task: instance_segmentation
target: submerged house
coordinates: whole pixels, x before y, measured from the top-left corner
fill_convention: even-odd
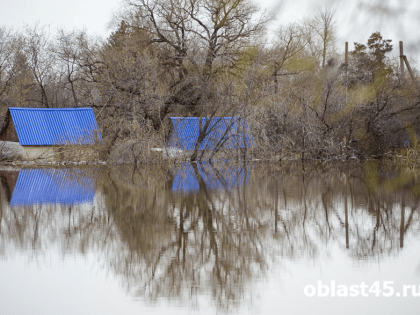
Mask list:
[[[10,107],[7,113],[4,125],[0,132],[0,138],[3,155],[7,155],[25,160],[44,160],[51,161],[63,159],[78,160],[82,160],[90,157],[94,152],[92,145],[98,142],[101,138],[92,108],[16,108]]]
[[[245,119],[238,117],[214,117],[209,121],[210,118],[200,117],[170,117],[173,127],[167,145],[169,149],[175,152],[188,151],[194,150],[199,138],[200,132],[204,135],[204,139],[200,142],[199,150],[231,149],[246,148],[250,148],[255,146],[255,142]]]

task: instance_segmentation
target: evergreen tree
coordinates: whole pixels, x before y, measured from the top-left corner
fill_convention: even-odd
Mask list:
[[[380,32],[374,32],[369,38],[366,45],[354,42],[355,49],[349,53],[353,57],[350,65],[350,69],[351,84],[366,83],[372,82],[379,75],[383,76],[392,73],[391,67],[386,62],[386,54],[392,51],[391,39],[383,39]]]

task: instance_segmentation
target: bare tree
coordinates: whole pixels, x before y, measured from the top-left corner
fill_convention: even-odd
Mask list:
[[[73,106],[78,107],[79,103],[77,84],[81,79],[82,66],[81,66],[80,62],[82,51],[78,41],[79,37],[83,37],[85,34],[76,34],[75,32],[67,33],[62,29],[57,32],[58,33],[55,45],[53,51],[61,68],[61,72],[64,80],[63,81],[64,89],[70,91],[73,99]]]
[[[7,89],[11,84],[12,74],[10,70],[12,65],[13,53],[14,52],[13,47],[13,40],[11,31],[1,26],[0,31],[0,98],[5,93]]]
[[[152,36],[152,42],[163,44],[170,47],[174,52],[173,58],[177,61],[182,70],[186,71],[184,62],[194,51],[194,45],[204,50],[204,57],[201,62],[210,73],[214,61],[220,56],[232,55],[240,49],[254,37],[261,34],[268,19],[264,14],[259,14],[259,8],[249,1],[241,0],[216,1],[212,0],[179,0],[175,1],[157,0],[126,0],[127,7],[135,9],[134,15],[141,18],[141,23],[138,27],[146,28]],[[194,60],[190,57],[189,61]]]
[[[269,59],[272,63],[274,81],[275,95],[278,91],[278,75],[288,75],[297,74],[302,71],[310,69],[313,65],[313,57],[307,51],[313,36],[310,28],[308,29],[305,24],[294,23],[285,27],[281,27],[276,33],[274,41],[275,43],[269,52]],[[282,69],[286,70],[281,73],[279,73]]]
[[[319,39],[322,52],[321,54],[322,58],[322,68],[325,68],[327,55],[329,50],[333,49],[336,39],[336,26],[334,20],[333,20],[337,9],[325,7],[327,8],[321,8],[313,20],[309,22],[314,31],[318,34]]]
[[[27,28],[24,37],[24,51],[27,58],[29,67],[40,91],[41,99],[36,101],[47,107],[52,107],[47,90],[51,72],[54,61],[51,57],[49,46],[48,35],[43,28],[39,28],[37,25],[32,28]]]
[[[25,52],[25,43],[21,34],[5,28],[0,28],[0,102],[1,110],[0,114],[4,117],[8,107],[13,106],[27,106],[32,99],[36,99],[36,82],[32,74],[27,56]]]

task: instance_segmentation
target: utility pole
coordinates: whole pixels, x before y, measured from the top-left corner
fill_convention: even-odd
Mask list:
[[[348,42],[345,42],[345,78],[347,82],[348,63]]]
[[[404,62],[406,66],[411,78],[414,83],[415,81],[415,80],[413,72],[406,56],[404,55],[403,50],[403,41],[399,41],[400,57],[400,72],[402,79],[404,76]]]
[[[346,94],[346,98],[345,100],[347,105],[347,95],[348,79],[348,42],[345,42],[345,78]]]
[[[404,75],[404,59],[403,46],[403,42],[401,41],[399,41],[400,58],[400,74],[402,78]]]
[[[411,78],[414,83],[415,81],[414,75],[413,73],[410,65],[406,56],[404,54],[403,58],[407,67],[408,70]]]

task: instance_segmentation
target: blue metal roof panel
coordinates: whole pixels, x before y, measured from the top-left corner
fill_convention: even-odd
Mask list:
[[[82,170],[54,169],[22,169],[19,173],[17,181],[11,199],[10,206],[22,206],[38,204],[66,204],[70,205],[74,204],[93,203],[95,191],[95,184],[94,180],[86,175]]]
[[[61,109],[29,108],[16,108],[9,108],[19,140],[20,145],[48,145],[71,144],[91,144],[95,143],[96,139],[101,139],[92,108],[71,108]]]
[[[255,146],[255,143],[245,119],[241,119],[240,117],[215,117],[210,120],[206,132],[206,136],[200,146],[199,150],[212,149],[219,147],[230,149],[236,148],[238,147],[243,148],[245,144],[249,147]],[[174,129],[170,136],[168,143],[168,147],[178,148],[184,150],[193,150],[198,139],[200,127],[203,131],[208,118],[188,117],[171,117],[171,119]],[[200,124],[200,118],[201,120],[201,127]]]

